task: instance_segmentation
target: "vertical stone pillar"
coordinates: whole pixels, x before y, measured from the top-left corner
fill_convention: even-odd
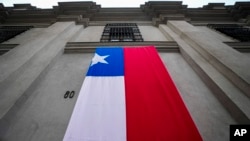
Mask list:
[[[26,100],[30,93],[34,88],[41,78],[45,73],[47,69],[58,54],[62,53],[64,48],[67,41],[83,27],[80,25],[76,26],[74,22],[58,22],[45,29],[38,37],[32,37],[33,39],[26,43],[20,45],[6,54],[0,57],[0,91],[1,89],[0,98],[0,120],[12,109],[18,109],[18,104],[19,104]]]
[[[180,52],[185,59],[215,95],[217,98],[228,111],[235,120],[239,123],[245,124],[250,123],[250,112],[249,110],[250,104],[248,96],[246,92],[239,88],[240,86],[234,83],[248,83],[246,82],[241,82],[245,80],[239,79],[234,80],[234,77],[238,78],[242,77],[246,79],[248,78],[247,69],[248,71],[249,63],[248,58],[226,45],[219,40],[212,36],[204,32],[184,21],[169,21],[167,25],[160,25],[159,28],[168,39],[176,41],[180,48]],[[236,69],[238,64],[239,67],[243,66],[242,71]],[[248,84],[246,84],[245,90],[248,89]],[[234,56],[230,58],[231,54]],[[230,60],[234,62],[228,62]],[[243,64],[241,61],[242,58]]]
[[[218,70],[240,89],[249,97],[250,97],[250,72],[249,74],[250,66],[250,59],[243,55],[239,52],[233,49],[219,40],[209,34],[205,34],[207,33],[201,31],[197,28],[193,26],[185,21],[168,21],[167,25],[172,29],[185,41],[204,57],[206,59]]]

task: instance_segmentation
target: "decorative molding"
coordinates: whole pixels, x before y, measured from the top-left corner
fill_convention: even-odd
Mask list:
[[[14,48],[20,44],[0,44],[0,55],[2,55]]]
[[[199,23],[228,22],[230,23],[235,22],[250,24],[249,18],[250,12],[250,2],[236,2],[235,5],[225,6],[224,3],[210,3],[206,5],[201,8],[190,8],[189,9],[187,5],[183,5],[181,1],[152,1],[146,2],[137,8],[101,8],[101,5],[98,5],[94,2],[89,1],[85,2],[59,2],[57,7],[55,6],[51,9],[40,9],[36,7],[29,4],[16,4],[12,7],[4,7],[3,4],[0,4],[0,23],[5,24],[24,24],[28,25],[39,26],[39,24],[46,24],[50,25],[58,21],[74,21],[78,24],[83,24],[88,27],[89,22],[122,21],[150,21],[156,26],[169,20],[184,20],[194,24]],[[81,20],[83,19],[90,19],[88,20]]]
[[[94,52],[97,46],[145,46],[154,45],[159,52],[179,52],[179,47],[177,43],[173,41],[145,41],[143,42],[68,42],[65,47],[64,52],[65,53],[90,53]]]
[[[231,47],[240,52],[247,53],[245,52],[250,52],[250,42],[223,42],[226,44]]]

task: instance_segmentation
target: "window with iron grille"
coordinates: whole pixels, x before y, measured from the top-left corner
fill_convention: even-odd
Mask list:
[[[240,25],[234,24],[208,24],[207,26],[226,35],[238,40],[242,42],[249,42],[250,40],[250,28],[244,27]]]
[[[101,40],[99,41],[104,42],[143,42],[143,39],[139,29],[136,23],[113,23],[111,24],[106,24],[106,25],[102,34]]]
[[[14,37],[19,34],[21,34],[21,33],[26,31],[30,29],[30,28],[34,28],[31,26],[0,26],[0,43],[8,40]]]

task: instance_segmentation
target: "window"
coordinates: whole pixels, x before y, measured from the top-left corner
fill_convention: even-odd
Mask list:
[[[247,28],[240,25],[234,24],[208,24],[207,26],[210,28],[214,29],[226,35],[238,40],[242,42],[249,42],[250,40],[250,28]]]
[[[143,39],[141,35],[140,31],[136,23],[114,23],[110,24],[106,24],[106,25],[102,34],[101,40],[99,41],[104,42],[143,42]]]
[[[8,40],[14,37],[19,34],[28,30],[33,27],[31,26],[0,26],[0,43]]]

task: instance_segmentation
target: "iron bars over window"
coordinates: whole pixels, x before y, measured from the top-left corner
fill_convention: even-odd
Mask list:
[[[21,33],[26,31],[34,27],[32,26],[0,26],[0,43],[1,43],[10,39]]]
[[[249,42],[250,40],[250,28],[244,27],[240,25],[234,24],[208,24],[207,26],[220,32],[226,35],[238,40],[242,42]]]
[[[110,24],[106,24],[100,41],[103,42],[143,42],[143,39],[139,29],[136,23],[114,23]]]

